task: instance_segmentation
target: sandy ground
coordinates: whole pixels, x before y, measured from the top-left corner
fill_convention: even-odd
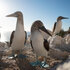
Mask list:
[[[60,60],[56,60],[51,58],[47,58],[47,63],[51,66],[48,68],[41,68],[40,66],[34,67],[30,65],[30,61],[31,62],[36,60],[35,56],[37,56],[32,52],[32,48],[31,48],[29,43],[27,43],[24,50],[23,49],[23,54],[27,56],[26,58],[22,59],[15,58],[11,59],[6,58],[9,57],[7,55],[3,56],[2,57],[0,60],[0,70],[62,70],[57,67],[59,66],[57,65],[61,64],[62,61]],[[39,57],[39,60],[42,61],[43,59],[43,57]],[[65,69],[61,69],[63,70]],[[70,63],[69,64],[70,66]],[[70,69],[69,68],[69,70],[70,70]]]

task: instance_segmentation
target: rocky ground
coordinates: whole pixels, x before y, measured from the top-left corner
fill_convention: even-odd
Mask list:
[[[29,43],[27,43],[24,50],[23,49],[23,54],[27,56],[26,58],[22,59],[15,58],[11,59],[6,58],[9,57],[6,55],[2,55],[0,54],[1,55],[0,60],[0,70],[70,70],[70,60],[69,59],[63,62],[60,60],[56,60],[51,58],[47,58],[47,63],[51,66],[48,68],[41,68],[40,66],[34,67],[30,65],[30,61],[31,62],[36,60],[35,55],[32,51],[32,48],[31,48]],[[41,57],[37,58],[41,61],[43,60],[43,57]],[[4,45],[6,44],[2,44]],[[3,47],[4,47],[5,46],[3,46]]]

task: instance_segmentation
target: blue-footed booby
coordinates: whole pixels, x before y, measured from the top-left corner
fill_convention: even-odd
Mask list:
[[[17,50],[21,51],[20,52],[20,55],[19,53],[18,57],[22,57],[23,55],[22,54],[22,50],[24,46],[25,39],[25,35],[24,28],[23,16],[22,12],[18,11],[12,14],[6,16],[9,17],[16,17],[17,19],[16,30],[14,31],[13,32],[11,36],[10,43],[10,47],[11,45],[13,52],[12,50],[13,53]],[[13,55],[13,54],[12,54],[12,55]]]
[[[69,19],[66,17],[59,16],[57,19],[57,23],[56,21],[53,28],[53,35],[55,35],[59,33],[62,27],[62,21],[60,20],[65,19]]]
[[[32,25],[31,30],[31,46],[33,50],[36,54],[36,59],[37,61],[35,62],[30,63],[34,66],[40,65],[42,67],[46,67],[50,66],[46,64],[46,58],[48,54],[49,48],[49,43],[46,38],[45,40],[43,36],[44,35],[42,35],[40,30],[41,30],[50,35],[51,37],[51,35],[46,29],[43,24],[40,20],[35,21]],[[44,62],[42,62],[38,61],[38,60],[38,56],[44,56],[45,57]]]

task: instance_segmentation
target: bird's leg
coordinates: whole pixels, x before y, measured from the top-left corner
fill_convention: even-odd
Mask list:
[[[40,66],[41,62],[38,60],[38,56],[36,54],[36,61],[34,62],[29,63],[33,66]]]
[[[44,61],[41,62],[41,67],[42,67],[46,68],[50,66],[46,63],[46,57],[44,57]]]
[[[23,50],[20,50],[20,55],[19,53],[17,57],[22,59],[25,58],[26,58],[26,56],[22,54]]]

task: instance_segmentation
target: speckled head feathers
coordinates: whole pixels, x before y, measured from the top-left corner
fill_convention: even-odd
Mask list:
[[[35,32],[34,31],[39,29],[39,28],[43,26],[43,23],[39,20],[38,20],[34,22],[33,23],[31,27],[31,32]]]

